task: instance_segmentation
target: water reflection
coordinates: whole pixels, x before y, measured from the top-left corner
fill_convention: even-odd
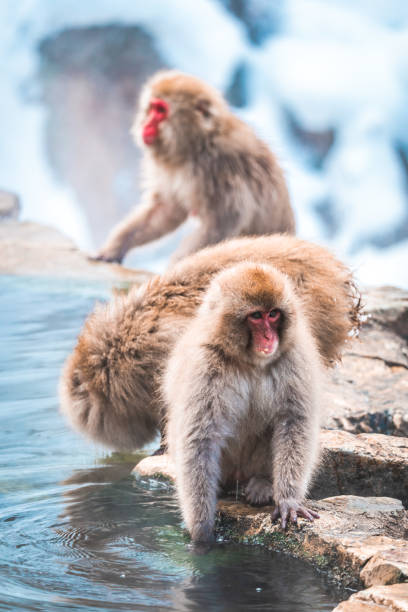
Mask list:
[[[190,551],[185,534],[179,526],[180,517],[171,486],[150,480],[139,482],[129,475],[133,462],[78,471],[62,484],[76,486],[65,492],[66,507],[64,513],[70,524],[65,529],[65,539],[69,546],[79,547],[83,552],[70,565],[69,572],[79,576],[85,574],[94,581],[136,590],[143,597],[138,603],[151,599],[152,590],[158,598],[155,604],[176,610],[270,610],[283,611],[332,610],[337,596],[324,578],[303,562],[281,554],[269,553],[261,549],[227,544],[217,544],[208,554],[197,556]],[[98,558],[98,563],[88,562],[90,558]]]

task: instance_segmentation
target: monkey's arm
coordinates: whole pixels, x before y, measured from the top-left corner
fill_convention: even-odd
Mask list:
[[[221,451],[231,433],[226,417],[228,402],[225,397],[225,382],[213,380],[199,383],[202,391],[198,391],[185,402],[176,408],[178,415],[176,428],[170,422],[169,437],[169,445],[173,445],[176,470],[176,482],[182,513],[193,542],[207,542],[213,540],[213,533],[218,489],[221,473]]]
[[[187,218],[187,212],[176,200],[169,198],[164,201],[157,192],[150,199],[147,204],[141,206],[135,211],[131,213],[113,229],[105,244],[94,259],[112,262],[121,262],[126,253],[132,248],[152,241],[172,231],[182,223]]]
[[[318,456],[318,450],[319,420],[317,414],[318,410],[314,403],[314,398],[310,397],[308,385],[298,384],[294,376],[284,404],[276,417],[272,443],[273,465],[273,495],[276,506],[273,515],[274,520],[281,515],[281,524],[285,529],[288,519],[295,523],[299,515],[310,520],[319,517],[317,513],[308,509],[302,505]]]

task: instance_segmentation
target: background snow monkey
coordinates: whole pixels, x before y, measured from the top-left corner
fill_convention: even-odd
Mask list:
[[[324,248],[301,240],[295,237],[278,235],[250,238],[238,238],[203,250],[179,262],[162,276],[157,276],[138,288],[131,289],[127,296],[116,296],[110,303],[98,305],[87,320],[73,352],[67,361],[61,381],[61,408],[73,426],[94,440],[114,449],[136,449],[154,440],[166,416],[166,410],[162,395],[163,372],[171,350],[201,303],[205,292],[215,274],[243,261],[272,265],[290,279],[292,290],[301,306],[301,316],[308,321],[309,329],[322,361],[328,366],[339,358],[346,340],[358,324],[359,302],[350,271]]]
[[[145,193],[142,204],[114,228],[107,241],[95,258],[100,260],[120,262],[131,248],[153,241],[177,228],[189,215],[197,217],[200,223],[198,229],[185,239],[173,257],[173,261],[229,237],[280,232],[295,233],[295,224],[284,176],[274,156],[264,142],[258,139],[251,128],[231,113],[225,101],[216,90],[194,77],[175,71],[164,71],[158,73],[147,82],[141,94],[138,114],[132,132],[145,151],[144,166],[144,179]]]
[[[246,498],[252,504],[275,503],[274,517],[281,516],[282,528],[286,527],[287,521],[296,522],[299,515],[312,521],[318,514],[302,505],[318,455],[320,418],[319,392],[322,385],[322,366],[316,341],[311,330],[307,314],[288,277],[271,265],[243,263],[223,271],[214,278],[197,313],[176,345],[169,360],[165,376],[164,393],[168,408],[168,447],[176,468],[176,483],[183,516],[194,541],[204,542],[212,540],[218,487],[231,485],[238,480],[246,483]]]

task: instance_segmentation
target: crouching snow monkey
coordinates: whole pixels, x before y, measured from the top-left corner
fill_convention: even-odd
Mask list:
[[[288,277],[272,265],[243,263],[223,271],[214,278],[197,313],[172,351],[165,374],[164,393],[168,408],[168,447],[176,469],[176,483],[182,512],[193,541],[204,542],[212,540],[218,489],[239,480],[245,483],[247,500],[255,505],[275,502],[275,517],[281,516],[282,527],[299,516],[312,520],[319,515],[302,505],[318,457],[320,414],[320,392],[323,366],[307,314]]]
[[[140,206],[113,229],[105,244],[95,258],[100,260],[120,262],[130,249],[150,242],[174,230],[191,215],[199,219],[199,228],[185,239],[173,257],[175,261],[204,247],[230,237],[284,232],[292,234],[295,230],[294,218],[283,173],[274,156],[265,143],[258,138],[251,128],[231,113],[224,99],[216,90],[194,77],[175,71],[166,71],[158,73],[148,81],[142,90],[138,112],[132,133],[144,149],[144,197]]]

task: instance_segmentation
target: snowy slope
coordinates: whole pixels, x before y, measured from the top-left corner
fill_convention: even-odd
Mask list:
[[[214,0],[151,0],[145,3],[126,0],[87,2],[76,0],[21,0],[4,0],[0,5],[0,57],[3,68],[0,89],[3,111],[0,116],[0,187],[18,191],[22,197],[24,217],[56,225],[86,248],[90,243],[83,215],[69,188],[56,183],[48,168],[43,149],[44,116],[41,105],[30,104],[26,83],[33,79],[37,63],[36,46],[41,39],[64,28],[115,23],[142,25],[154,37],[162,54],[171,66],[196,74],[226,91],[238,66],[246,65],[246,105],[238,111],[277,152],[285,169],[298,221],[298,235],[326,244],[353,266],[362,281],[371,284],[392,283],[408,287],[408,205],[408,176],[401,157],[408,154],[408,2],[393,0],[290,0],[280,3],[278,31],[258,45],[254,45],[246,34],[245,24],[227,11],[228,3]],[[327,139],[327,150],[318,152],[315,144]],[[264,0],[252,0],[254,6]]]

